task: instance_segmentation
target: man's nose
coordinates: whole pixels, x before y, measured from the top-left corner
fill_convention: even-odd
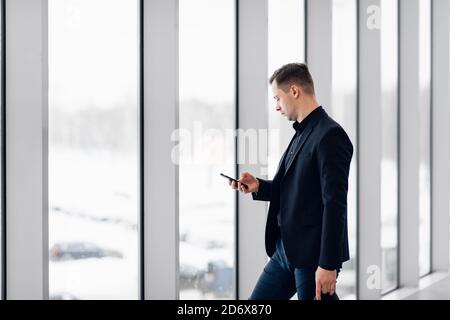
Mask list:
[[[276,105],[276,111],[280,111],[281,109],[282,108],[278,105]]]

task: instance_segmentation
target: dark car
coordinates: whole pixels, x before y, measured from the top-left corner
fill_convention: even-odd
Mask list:
[[[205,272],[204,270],[201,270],[193,266],[185,264],[181,264],[180,266],[179,273],[179,281],[180,289],[182,289],[180,290],[197,288],[198,285],[201,280],[204,276]]]
[[[227,265],[224,261],[219,260],[217,261],[209,261],[208,264],[207,271],[204,276],[200,281],[200,285],[199,286],[203,293],[203,294],[211,292],[218,298],[223,298],[231,296],[233,292],[233,287],[234,271],[232,267]]]
[[[123,256],[120,252],[113,250],[107,250],[100,247],[92,243],[86,242],[61,242],[63,243],[58,243],[52,246],[50,250],[50,260],[55,261],[73,260],[78,259],[94,258],[113,257],[122,258]]]

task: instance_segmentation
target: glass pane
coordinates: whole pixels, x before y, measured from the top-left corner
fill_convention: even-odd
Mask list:
[[[138,299],[138,233],[137,229],[138,207],[138,41],[138,0],[49,0],[49,193],[50,299]]]
[[[235,62],[236,48],[235,25],[235,0],[179,0],[179,39],[180,141],[179,189],[180,211],[180,267],[179,282],[181,299],[234,299],[235,292],[235,193],[230,191],[228,184],[219,175],[220,171],[232,177],[235,172],[235,142],[233,133],[235,128]]]
[[[332,17],[332,101],[331,108],[325,107],[336,121],[341,124],[349,136],[354,147],[354,152],[350,168],[348,198],[348,226],[350,253],[350,260],[343,264],[343,268],[339,276],[337,284],[337,291],[340,296],[345,299],[354,299],[356,296],[356,222],[356,199],[357,181],[356,177],[357,171],[356,165],[357,161],[356,157],[357,153],[357,107],[357,13],[355,0],[333,0]]]
[[[382,108],[381,112],[382,120],[381,124],[382,131],[381,193],[381,237],[382,259],[382,291],[385,292],[397,288],[398,246],[397,238],[398,232],[398,147],[397,139],[398,135],[398,125],[397,121],[398,117],[398,2],[395,0],[381,0],[381,71],[382,93]]]
[[[304,0],[268,0],[268,75],[271,76],[275,70],[288,63],[297,62],[305,62],[305,7]],[[291,139],[295,132],[292,127],[292,122],[288,121],[276,111],[276,104],[273,98],[271,87],[268,84],[268,119],[269,123],[268,168],[268,177],[271,179],[275,175],[279,162]]]
[[[431,107],[430,92],[431,70],[431,4],[430,0],[420,0],[419,5],[419,42],[419,80],[420,84],[419,101],[419,141],[420,155],[419,178],[419,259],[420,275],[423,276],[429,273],[431,260],[430,251],[431,211],[430,200],[431,194],[430,175],[431,145],[430,147],[431,125]]]

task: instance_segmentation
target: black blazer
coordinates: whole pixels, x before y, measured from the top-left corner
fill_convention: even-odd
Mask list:
[[[325,269],[332,270],[341,268],[343,262],[349,260],[348,236],[347,227],[347,199],[349,168],[353,152],[353,146],[344,129],[329,116],[321,106],[311,113],[290,162],[284,167],[285,152],[280,162],[276,175],[272,181],[258,179],[260,183],[258,192],[252,194],[254,200],[270,201],[268,216],[266,225],[265,240],[266,251],[269,257],[275,252],[275,243],[281,234],[289,262],[296,268],[320,266]],[[280,227],[277,220],[278,213],[280,213]]]

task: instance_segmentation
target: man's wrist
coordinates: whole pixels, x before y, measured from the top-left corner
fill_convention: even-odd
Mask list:
[[[258,178],[256,178],[256,180],[257,186],[255,191],[254,192],[256,195],[258,193],[260,185],[260,182]]]
[[[319,265],[320,268],[326,271],[336,271],[337,269],[336,268],[324,267]]]

